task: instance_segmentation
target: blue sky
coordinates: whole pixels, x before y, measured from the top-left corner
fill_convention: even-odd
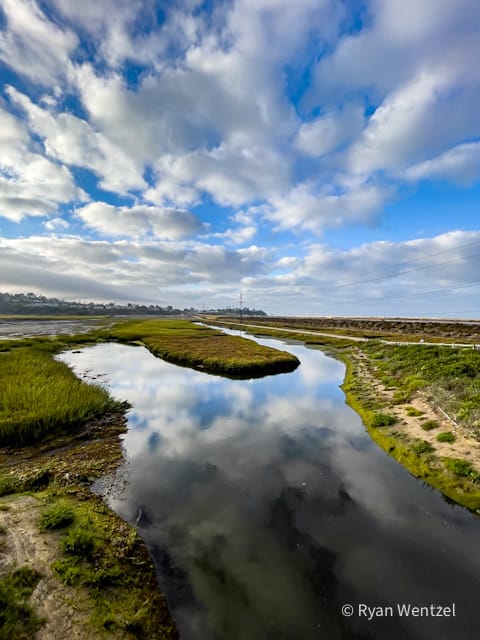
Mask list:
[[[480,6],[476,0],[255,0],[160,2],[149,0],[0,0],[0,291],[28,291],[75,300],[128,301],[187,307],[221,307],[235,305],[242,290],[246,305],[277,313],[304,315],[345,315],[480,316],[480,66]]]

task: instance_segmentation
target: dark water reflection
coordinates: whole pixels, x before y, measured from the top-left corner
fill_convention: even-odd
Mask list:
[[[129,413],[129,431],[124,437],[127,485],[121,495],[110,500],[114,509],[130,522],[136,522],[155,559],[161,585],[169,597],[183,640],[291,640],[368,638],[461,639],[477,638],[479,616],[480,556],[478,552],[480,520],[462,508],[449,506],[441,496],[413,478],[371,442],[356,414],[346,405],[340,388],[344,366],[320,352],[297,345],[281,346],[297,354],[302,364],[295,372],[251,381],[233,381],[178,367],[155,358],[142,348],[117,345],[100,345],[62,356],[80,372],[88,370],[105,374],[113,394],[135,405]],[[359,602],[379,607],[398,603],[456,605],[456,618],[400,618],[394,610],[393,617],[369,619],[357,615]],[[354,604],[355,614],[349,619],[340,614],[343,603]],[[266,344],[279,345],[275,340],[261,340]]]

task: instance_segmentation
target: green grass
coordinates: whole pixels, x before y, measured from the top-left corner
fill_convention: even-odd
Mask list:
[[[260,345],[250,340],[237,336],[228,335],[223,332],[182,320],[145,320],[143,321],[127,321],[105,332],[105,337],[112,338],[128,343],[135,342],[142,343],[155,355],[173,363],[235,378],[249,378],[275,373],[291,371],[300,364],[296,357],[286,352]]]
[[[46,437],[77,426],[118,407],[118,403],[112,400],[107,391],[97,385],[87,384],[77,378],[65,363],[55,361],[49,353],[37,348],[20,348],[0,355],[0,446],[33,444]]]
[[[436,345],[412,345],[404,346],[367,343],[359,346],[370,359],[380,380],[388,378],[390,386],[394,388],[394,400],[399,403],[408,401],[419,390],[450,415],[454,415],[459,423],[480,439],[480,351],[469,348],[454,348]]]
[[[16,492],[18,485],[14,478],[4,474],[5,473],[0,473],[0,496],[8,495]]]
[[[440,427],[439,422],[435,420],[427,420],[421,424],[422,429],[426,431],[429,431]]]
[[[370,426],[373,427],[389,426],[394,424],[398,421],[396,417],[389,414],[379,413],[375,413],[371,418],[370,422]]]
[[[87,591],[89,602],[93,610],[91,622],[97,629],[110,631],[115,638],[115,632],[131,632],[133,637],[144,638],[172,638],[176,637],[169,614],[158,591],[158,586],[147,555],[136,532],[111,512],[102,502],[100,498],[90,498],[86,501],[74,501],[51,493],[50,498],[53,502],[50,509],[60,506],[62,511],[67,504],[73,513],[73,522],[65,528],[59,540],[59,548],[62,554],[52,565],[52,569],[65,584],[75,587],[81,587]]]
[[[424,415],[424,412],[415,408],[410,406],[411,407],[406,407],[406,412],[408,416],[417,417]]]
[[[412,445],[412,449],[415,453],[419,455],[427,453],[430,453],[434,451],[434,448],[430,442],[423,440],[419,440]]]
[[[438,442],[449,443],[453,443],[456,439],[455,435],[451,432],[440,432],[436,437],[436,438]]]
[[[458,476],[478,480],[479,474],[475,470],[470,462],[462,459],[456,458],[445,457],[443,460],[444,464],[449,471]]]
[[[41,576],[35,571],[28,567],[21,567],[0,580],[0,640],[24,640],[28,638],[33,638],[35,633],[41,627],[41,621],[33,612],[28,603],[28,599],[32,593]]]
[[[45,530],[62,529],[72,524],[74,520],[74,511],[71,503],[64,501],[58,501],[44,510],[40,518],[40,527]]]

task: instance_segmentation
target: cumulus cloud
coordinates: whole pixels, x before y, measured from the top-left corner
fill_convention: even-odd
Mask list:
[[[76,214],[88,227],[97,231],[105,236],[139,238],[150,236],[164,239],[177,240],[192,236],[202,230],[202,226],[197,217],[187,211],[141,205],[136,205],[132,207],[118,207],[102,202],[93,202],[76,210]]]
[[[434,237],[402,242],[376,241],[346,250],[334,249],[324,245],[311,245],[304,255],[290,256],[256,245],[236,250],[200,242],[132,241],[128,240],[96,241],[70,236],[36,237],[0,240],[0,289],[32,290],[71,298],[129,301],[177,305],[181,307],[202,306],[234,306],[239,285],[243,288],[248,305],[267,309],[274,313],[285,313],[285,307],[298,314],[351,314],[353,308],[357,314],[443,315],[452,311],[461,316],[463,310],[474,309],[478,295],[478,274],[480,270],[480,232],[454,231]]]
[[[480,270],[480,232],[453,231],[433,237],[402,242],[378,241],[364,244],[348,250],[334,249],[325,245],[312,245],[303,256],[278,262],[275,269],[258,280],[253,279],[249,284],[265,291],[262,296],[266,304],[272,304],[279,314],[283,308],[274,300],[281,298],[283,304],[296,305],[297,314],[351,315],[353,308],[358,315],[448,315],[453,313],[461,317],[463,310],[472,311],[478,308],[478,274]]]
[[[58,165],[50,161],[41,154],[32,150],[32,142],[25,126],[19,120],[2,108],[0,103],[0,147],[2,151],[0,162],[0,216],[19,223],[26,216],[42,216],[55,211],[60,203],[87,200],[86,194],[76,186],[72,175],[66,167]]]
[[[102,134],[94,130],[91,125],[84,120],[66,112],[57,114],[34,104],[26,95],[22,94],[12,87],[8,87],[7,92],[11,100],[25,112],[28,124],[33,133],[41,137],[45,148],[46,155],[65,164],[89,168],[102,178],[100,184],[102,188],[112,191],[122,193],[132,189],[141,189],[147,186],[143,177],[143,166],[134,162],[124,151],[114,145]]]
[[[271,197],[271,206],[262,210],[263,216],[276,223],[280,229],[291,229],[308,230],[318,234],[328,228],[340,227],[349,223],[373,223],[388,197],[388,191],[375,185],[363,184],[352,185],[345,189],[327,187],[323,186],[319,188],[313,183],[302,183],[283,195]]]
[[[449,149],[445,152],[431,159],[410,167],[406,172],[407,179],[415,180],[426,179],[440,179],[452,181],[464,185],[468,185],[478,181],[480,174],[480,141],[458,145]]]
[[[140,301],[163,304],[176,304],[187,307],[207,301],[213,305],[216,299],[220,305],[232,304],[232,293],[244,277],[253,274],[267,274],[269,251],[254,246],[236,251],[205,243],[191,243],[152,241],[145,242],[121,240],[113,241],[89,241],[75,236],[33,236],[28,238],[5,239],[0,237],[0,289],[32,290],[72,298],[105,300]]]
[[[69,223],[65,220],[57,217],[44,222],[43,224],[45,228],[49,231],[55,231],[59,230],[59,231],[67,229],[69,227]]]
[[[295,144],[296,148],[307,155],[314,156],[320,156],[336,150],[343,145],[351,141],[362,130],[364,121],[363,108],[358,105],[346,105],[343,110],[331,111],[321,117],[309,122],[302,124],[296,135]]]
[[[19,73],[38,83],[45,85],[52,85],[56,88],[68,77],[72,68],[70,57],[78,45],[79,41],[75,33],[70,30],[60,27],[46,17],[44,13],[34,0],[3,0],[0,8],[6,22],[6,27],[0,35],[0,59]]]

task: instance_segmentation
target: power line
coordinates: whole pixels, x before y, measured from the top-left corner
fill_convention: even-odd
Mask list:
[[[394,300],[423,295],[421,296],[428,295],[438,293],[442,293],[449,292],[480,285],[480,281],[477,281],[453,287],[449,287],[405,294],[397,296],[385,296],[374,301],[369,301],[373,304],[379,304],[385,301]],[[352,299],[348,301],[341,301],[337,304],[348,304],[357,300]]]
[[[400,275],[424,269],[434,268],[448,264],[451,264],[468,258],[480,256],[480,253],[469,254],[469,255],[456,258],[452,260],[440,262],[432,265],[428,265],[416,267],[409,269],[396,272],[398,273],[384,275],[369,279],[354,282],[336,286],[335,289],[339,289],[358,285],[385,279],[388,278],[394,278]]]
[[[420,261],[428,260],[429,258],[437,256],[447,252],[455,251],[461,248],[478,244],[480,244],[480,240],[475,240],[470,242],[461,244],[454,247],[429,254],[425,256],[414,261],[414,263]],[[407,265],[413,262],[409,260],[405,260],[396,264],[399,265],[405,264]],[[366,272],[366,274],[375,272],[375,270],[371,270]]]

